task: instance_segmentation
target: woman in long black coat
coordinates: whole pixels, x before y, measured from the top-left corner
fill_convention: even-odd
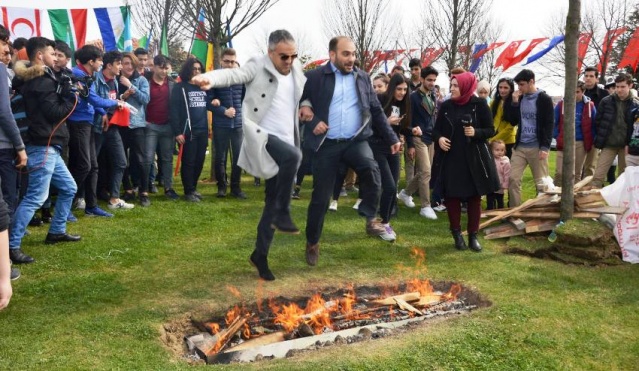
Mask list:
[[[481,251],[481,246],[477,239],[481,209],[481,196],[499,190],[499,182],[493,158],[487,142],[494,134],[493,118],[486,101],[474,96],[477,83],[476,77],[470,72],[454,75],[450,82],[451,98],[442,104],[433,131],[433,137],[438,146],[435,157],[433,173],[441,184],[446,204],[450,227],[457,249],[463,250],[469,247],[474,251]],[[467,246],[461,234],[461,201],[467,201],[468,219],[467,230],[469,237]]]

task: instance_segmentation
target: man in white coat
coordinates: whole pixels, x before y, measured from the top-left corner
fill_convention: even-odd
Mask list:
[[[306,78],[303,73],[301,65],[297,59],[297,50],[295,40],[287,30],[277,30],[270,34],[268,44],[268,55],[253,58],[240,68],[215,70],[195,77],[194,82],[206,90],[215,87],[224,87],[236,84],[246,84],[246,93],[243,104],[244,110],[244,139],[237,164],[254,176],[266,179],[265,196],[265,204],[262,216],[257,228],[257,237],[254,251],[250,257],[251,263],[255,265],[261,278],[268,281],[276,279],[268,267],[267,256],[275,230],[289,234],[299,234],[299,230],[290,217],[290,199],[296,173],[301,161],[301,152],[299,148],[298,109]]]

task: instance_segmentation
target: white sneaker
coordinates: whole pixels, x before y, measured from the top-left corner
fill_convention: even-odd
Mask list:
[[[118,201],[114,204],[108,203],[108,208],[111,209],[130,209],[134,208],[135,205],[133,204],[127,203],[123,200],[122,199],[118,199]]]
[[[358,198],[356,202],[353,206],[352,208],[356,210],[358,210],[360,203],[361,205],[362,199],[360,199]]]
[[[442,212],[446,211],[446,206],[442,203],[440,203],[432,209],[437,212]]]
[[[76,209],[83,210],[86,208],[86,203],[84,198],[77,198],[74,204],[74,208]]]
[[[337,200],[332,200],[328,209],[331,211],[337,211],[337,208],[338,204]]]
[[[435,220],[437,219],[437,214],[436,216],[435,212],[432,207],[428,206],[423,208],[422,207],[419,214],[424,217],[428,219]]]
[[[405,193],[405,190],[401,190],[403,191],[400,191],[397,198],[403,202],[408,208],[413,208],[415,207],[415,203],[413,201],[413,197]]]
[[[380,234],[379,237],[383,240],[389,242],[394,242],[396,239],[396,234],[390,225],[389,223],[381,225],[384,227],[385,233]]]

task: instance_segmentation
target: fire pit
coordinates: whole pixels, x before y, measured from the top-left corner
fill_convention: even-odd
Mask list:
[[[278,358],[287,357],[303,350],[378,338],[391,334],[395,329],[418,323],[422,323],[436,317],[442,317],[465,313],[490,304],[473,291],[458,284],[447,282],[434,283],[430,281],[417,279],[395,286],[363,286],[329,291],[324,290],[310,297],[289,299],[282,297],[271,298],[249,305],[237,304],[224,315],[207,321],[192,322],[199,332],[188,334],[184,339],[191,355],[197,355],[208,363],[250,362],[267,358]]]

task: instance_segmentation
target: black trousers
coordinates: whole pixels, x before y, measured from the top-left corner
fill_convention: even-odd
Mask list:
[[[145,127],[131,129],[125,128],[121,129],[121,134],[124,142],[125,150],[128,154],[128,166],[125,171],[123,179],[124,190],[131,190],[138,186],[140,192],[144,193],[148,191],[149,183],[149,173],[151,164],[147,162],[146,154],[146,146]]]
[[[68,167],[78,187],[77,195],[85,197],[86,207],[89,208],[97,206],[97,200],[96,193],[98,177],[98,165],[95,141],[93,132],[94,128],[92,124],[88,122],[75,122],[67,121],[67,124],[70,136],[69,141],[69,158]]]
[[[397,202],[397,184],[399,180],[400,172],[400,153],[391,154],[389,146],[383,143],[371,143],[371,148],[380,170],[381,190],[381,194],[379,206],[379,214],[383,223],[389,223],[392,211]]]
[[[296,173],[300,165],[302,155],[300,149],[285,142],[273,135],[269,135],[266,149],[278,166],[279,170],[276,176],[265,181],[265,203],[262,215],[257,228],[257,235],[255,249],[259,254],[267,255],[275,232],[271,225],[276,216],[290,214],[290,206],[291,194]]]
[[[231,170],[231,179],[230,184],[233,191],[240,191],[241,168],[237,164],[240,150],[243,138],[243,132],[241,127],[239,128],[214,128],[214,134],[213,138],[215,149],[215,172],[218,188],[225,188],[228,183],[226,171],[227,159],[229,150],[230,150],[232,163]]]
[[[202,171],[206,154],[206,149],[208,145],[208,132],[202,132],[200,133],[192,133],[185,135],[185,140],[182,157],[181,176],[185,195],[191,194],[197,190],[197,183]]]
[[[307,242],[313,244],[318,243],[322,232],[324,220],[330,201],[338,171],[339,164],[342,162],[355,171],[360,181],[360,194],[362,201],[357,212],[368,219],[374,218],[379,204],[381,183],[379,167],[375,160],[371,149],[367,141],[335,141],[326,139],[313,158],[313,191],[308,210],[306,233]]]

